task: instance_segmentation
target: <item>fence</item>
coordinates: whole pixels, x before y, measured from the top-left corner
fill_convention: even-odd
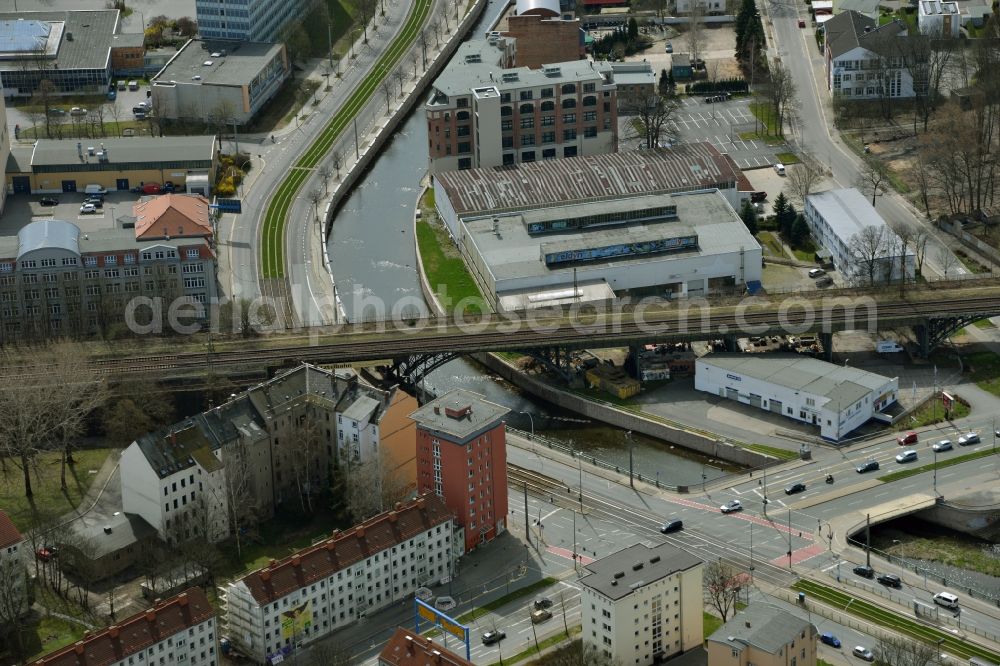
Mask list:
[[[980,254],[994,263],[1000,264],[1000,251],[984,242],[972,234],[963,230],[961,224],[958,220],[950,221],[943,220],[938,222],[938,227],[950,234],[960,241],[963,245]],[[993,271],[991,266],[991,276]]]

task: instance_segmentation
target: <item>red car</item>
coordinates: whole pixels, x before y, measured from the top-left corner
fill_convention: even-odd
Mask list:
[[[907,433],[904,435],[900,435],[897,439],[898,445],[903,446],[911,444],[914,444],[918,442],[918,434],[912,431]]]
[[[161,191],[161,186],[157,183],[148,182],[143,184],[140,188],[140,192],[143,194],[159,194]]]
[[[36,555],[38,559],[43,562],[47,562],[57,556],[58,552],[57,548],[53,546],[43,546],[37,550]]]
[[[801,28],[805,28],[806,26],[806,21],[803,19],[798,19],[798,27]]]

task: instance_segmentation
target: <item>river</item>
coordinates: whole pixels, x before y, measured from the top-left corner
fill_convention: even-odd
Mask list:
[[[423,111],[418,105],[337,212],[328,242],[333,275],[348,317],[357,312],[363,299],[382,302],[387,313],[400,299],[423,304],[417,271],[413,226],[414,207],[427,166],[427,130]],[[527,431],[531,429],[530,412],[536,432],[609,462],[628,467],[628,447],[625,431],[584,419],[522,394],[514,387],[467,360],[458,358],[428,375],[424,386],[438,395],[458,387],[470,389],[512,410],[509,420],[511,426]],[[719,463],[643,436],[633,435],[635,470],[668,484],[698,484],[704,475],[709,481],[726,473]],[[491,1],[473,35],[481,35],[506,2]]]

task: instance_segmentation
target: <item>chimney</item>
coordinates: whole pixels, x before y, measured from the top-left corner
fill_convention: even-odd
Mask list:
[[[74,646],[74,652],[78,655],[83,655],[85,651],[84,641],[78,641]]]
[[[259,573],[261,581],[266,582],[270,579],[271,575],[270,576],[270,572],[271,571],[263,570]]]
[[[153,610],[148,610],[145,615],[145,619],[150,623],[154,623],[156,619],[156,614]]]
[[[299,567],[301,564],[301,557],[299,556],[295,556],[291,561],[292,566],[295,567]]]
[[[394,506],[395,510],[400,510],[402,506],[402,502],[397,501]]]
[[[274,568],[277,564],[277,560],[273,559],[272,558],[269,562],[268,567],[270,568]]]
[[[182,608],[187,606],[189,602],[188,596],[186,592],[179,595],[177,600],[178,606],[182,607]]]
[[[748,619],[746,622],[745,620],[745,627],[749,629],[750,627],[751,629],[751,623]]]
[[[119,635],[119,628],[113,625],[108,628],[108,634],[110,638],[117,638]]]
[[[355,532],[355,536],[359,539],[363,539],[365,536],[365,529],[360,526],[356,528]]]
[[[398,513],[394,510],[389,512],[388,519],[390,523],[396,523],[398,518]]]
[[[435,405],[434,408],[434,412],[436,415],[440,415],[440,409],[439,405]]]
[[[413,645],[413,637],[409,635],[405,636],[406,642],[406,652],[407,656],[413,656],[414,652]]]

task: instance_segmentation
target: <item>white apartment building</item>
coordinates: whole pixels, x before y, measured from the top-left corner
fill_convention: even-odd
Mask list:
[[[911,281],[915,275],[915,254],[911,248],[902,248],[902,241],[875,209],[870,200],[855,188],[845,188],[810,194],[806,200],[804,216],[815,241],[831,253],[834,265],[849,282],[867,284],[871,278],[874,282],[897,281],[904,277]]]
[[[227,466],[247,476],[247,498],[259,519],[268,519],[280,503],[299,500],[300,493],[318,492],[329,484],[333,468],[380,460],[381,441],[380,424],[388,414],[405,420],[408,404],[393,401],[395,389],[384,391],[361,382],[352,370],[329,371],[306,363],[242,393],[218,407],[137,439],[121,454],[122,510],[141,516],[171,545],[204,536],[214,543],[227,537],[232,529]]]
[[[703,642],[703,621],[702,560],[669,544],[664,543],[654,547],[638,544],[591,563],[585,568],[591,573],[581,579],[582,589],[583,641],[618,663],[645,666],[701,646]]]
[[[936,37],[944,37],[959,38],[962,21],[961,12],[957,2],[945,0],[918,0],[918,29],[921,34]]]
[[[3,580],[5,585],[10,584],[13,593],[0,595],[0,602],[3,606],[0,610],[0,615],[6,618],[17,617],[27,614],[30,609],[28,601],[26,558],[31,556],[25,551],[23,538],[19,531],[6,513],[0,509],[0,573],[0,580]]]
[[[159,664],[183,664],[187,666],[215,666],[219,663],[216,612],[201,589],[194,587],[122,621],[86,635],[83,639],[31,662],[35,666],[79,666],[83,664],[100,664],[104,666],[153,666]]]
[[[914,81],[905,59],[905,49],[899,48],[897,40],[906,38],[907,30],[904,23],[898,19],[879,27],[876,19],[849,10],[838,14],[824,23],[824,47],[828,88],[834,96],[839,96],[849,100],[865,100],[889,98],[910,98],[915,96]]]
[[[336,530],[330,538],[228,584],[225,590],[227,633],[241,652],[260,663],[289,655],[298,647],[309,643],[388,605],[413,595],[418,587],[447,582],[453,574],[455,561],[462,553],[464,538],[442,498],[432,494],[426,494],[342,532]]]
[[[889,378],[856,368],[833,364],[798,354],[710,354],[696,360],[695,389],[821,427],[820,434],[824,439],[838,441],[872,418],[892,422],[890,417],[880,415],[881,411],[896,401],[898,390],[898,378]]]
[[[702,11],[703,15],[724,14],[726,10],[726,0],[676,0],[675,7],[675,13],[678,15],[689,15],[697,6]]]

